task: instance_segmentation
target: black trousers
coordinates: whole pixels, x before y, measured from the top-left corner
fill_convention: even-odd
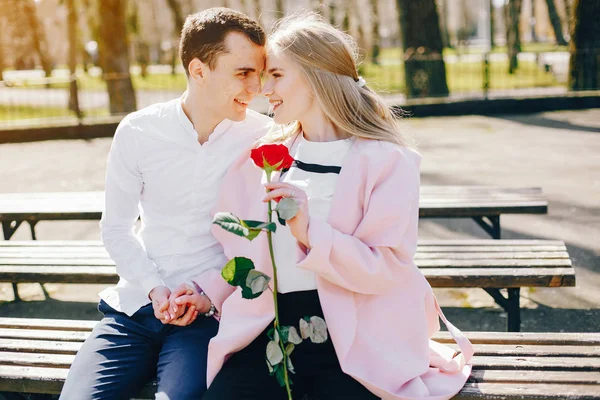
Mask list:
[[[307,399],[312,400],[372,400],[378,398],[353,378],[342,371],[330,338],[324,343],[316,344],[307,339],[295,347],[291,355],[291,360],[294,366],[295,374],[290,374],[292,394],[295,400]],[[256,339],[245,348],[230,357],[212,383],[205,395],[204,400],[252,399],[269,400],[287,399],[286,387],[280,387],[275,376],[270,376],[265,358],[266,347],[269,340],[266,333],[272,327],[271,323]],[[305,316],[319,316],[324,319],[317,290],[278,294],[278,301],[281,326],[294,326],[299,330],[299,319]]]

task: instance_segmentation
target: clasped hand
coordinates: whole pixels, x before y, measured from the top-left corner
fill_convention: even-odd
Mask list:
[[[155,317],[160,320],[163,324],[170,324],[180,326],[186,326],[194,322],[200,312],[205,313],[210,309],[210,300],[206,297],[197,292],[197,290],[188,284],[181,284],[172,292],[165,286],[157,286],[151,291],[149,296],[152,301],[152,305]]]

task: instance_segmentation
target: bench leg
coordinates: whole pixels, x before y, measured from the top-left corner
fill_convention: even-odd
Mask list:
[[[9,240],[12,237],[23,221],[2,221],[2,226],[4,238],[5,240]],[[12,283],[12,285],[14,296],[14,301],[20,301],[21,299],[18,292],[18,288],[16,283]]]
[[[473,217],[472,219],[494,239],[500,239],[501,235],[500,216],[488,216],[486,217]]]
[[[35,232],[35,228],[36,224],[40,221],[28,221],[29,225],[30,225],[30,229],[32,240],[37,240],[36,234]]]
[[[4,238],[5,240],[9,240],[13,235],[23,221],[2,221],[2,226]]]
[[[508,299],[501,294],[499,289],[493,288],[483,288],[507,313],[507,332],[520,332],[520,288],[508,288]]]

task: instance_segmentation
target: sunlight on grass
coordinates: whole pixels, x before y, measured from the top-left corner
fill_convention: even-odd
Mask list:
[[[74,117],[75,115],[66,108],[54,107],[14,106],[11,105],[7,106],[0,106],[0,121],[20,120],[29,119],[37,119],[63,117]],[[97,116],[105,116],[109,115],[108,109],[93,109],[84,111],[84,116],[88,117]]]

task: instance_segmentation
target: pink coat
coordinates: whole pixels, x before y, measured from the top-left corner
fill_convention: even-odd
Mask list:
[[[316,272],[318,292],[330,335],[343,371],[353,377],[375,394],[385,399],[449,399],[461,389],[470,374],[471,367],[468,363],[473,353],[472,345],[458,330],[445,320],[430,286],[413,261],[417,245],[420,155],[414,151],[385,142],[357,139],[351,148],[338,179],[328,222],[311,220],[309,227],[310,252],[297,266]],[[208,384],[212,382],[229,355],[245,347],[257,337],[274,318],[272,294],[268,291],[254,300],[242,299],[240,290],[229,289],[231,295],[220,305],[222,316],[218,334],[210,341],[208,357]],[[249,152],[233,164],[223,180],[216,211],[229,211],[241,218],[266,221],[266,204],[261,201],[265,193],[261,181],[263,173],[250,161]],[[228,257],[244,256],[252,259],[258,270],[272,276],[266,236],[262,234],[251,242],[213,226],[213,233],[222,244]],[[454,350],[428,339],[440,328],[438,316],[442,318],[463,352],[453,359]]]

